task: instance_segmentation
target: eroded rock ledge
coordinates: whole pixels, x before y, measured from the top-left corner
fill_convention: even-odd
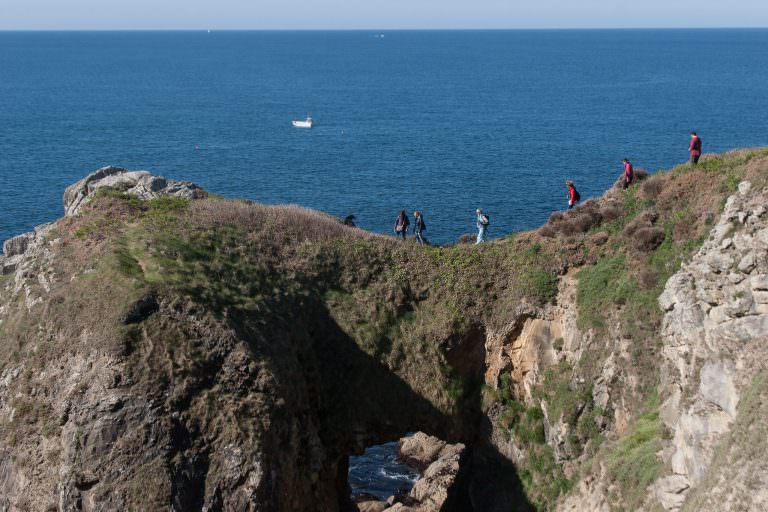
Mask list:
[[[63,196],[64,211],[66,216],[74,216],[92,199],[97,191],[108,189],[135,196],[143,201],[164,196],[169,196],[190,199],[198,199],[207,197],[207,192],[194,183],[183,181],[168,180],[162,177],[153,175],[147,171],[139,170],[134,171],[114,166],[106,166],[95,171],[66,189]],[[51,230],[53,223],[39,225],[32,231],[11,238],[3,242],[3,253],[0,257],[0,275],[12,273],[18,269],[26,252],[35,252],[42,247],[44,238]]]
[[[263,220],[284,221],[286,209],[214,200],[185,203],[184,222],[168,224],[216,234],[215,227],[244,221],[261,246],[242,236],[223,248],[235,255],[213,270],[233,270],[251,254],[276,256],[257,260],[258,272],[238,274],[221,286],[226,293],[262,277],[266,284],[245,292],[248,298],[268,297],[235,318],[220,313],[215,302],[195,301],[183,278],[156,288],[142,277],[145,268],[156,279],[187,258],[204,265],[219,246],[195,260],[199,241],[193,238],[184,255],[149,235],[145,223],[128,216],[110,240],[111,222],[99,238],[76,235],[79,223],[105,219],[113,210],[81,207],[105,186],[146,200],[165,195],[189,198],[206,196],[200,187],[117,168],[103,168],[68,189],[64,199],[68,217],[5,242],[0,270],[17,274],[0,281],[0,332],[5,356],[0,370],[0,509],[19,510],[168,510],[269,510],[295,512],[348,510],[347,455],[419,428],[458,445],[424,435],[401,446],[401,454],[424,471],[411,493],[397,502],[370,502],[362,510],[433,511],[522,509],[521,495],[504,480],[494,480],[496,464],[479,465],[483,442],[490,459],[523,468],[539,450],[551,450],[552,466],[577,479],[579,464],[569,439],[579,431],[575,422],[565,423],[566,414],[584,417],[588,401],[591,426],[621,435],[627,433],[633,373],[623,371],[634,340],[618,335],[619,319],[608,315],[607,335],[579,332],[577,302],[579,274],[562,267],[547,303],[526,302],[514,294],[489,306],[501,310],[494,323],[457,327],[453,322],[416,333],[429,344],[400,345],[398,354],[382,343],[365,353],[353,327],[375,321],[375,311],[346,317],[339,313],[359,303],[381,306],[396,297],[404,312],[434,291],[437,280],[387,287],[370,294],[371,286],[393,266],[388,257],[378,266],[368,264],[378,249],[387,256],[392,246],[383,236],[367,246],[336,222],[289,210],[292,229],[285,238],[259,237]],[[662,415],[666,429],[659,458],[666,464],[657,483],[643,490],[647,509],[726,510],[740,504],[768,507],[765,466],[767,400],[768,217],[764,206],[768,190],[742,183],[701,251],[669,281],[660,302],[665,312],[659,347],[663,346]],[[611,510],[611,479],[601,465],[549,508],[556,510]],[[549,371],[563,367],[561,387],[581,389],[582,379],[572,369],[595,354],[595,378],[566,410],[548,396],[534,396],[547,383]],[[501,403],[526,406],[513,420],[535,422],[527,448],[502,413]],[[539,253],[522,237],[494,245],[513,255]],[[326,257],[332,248],[348,258],[348,248],[361,249],[346,275],[333,274],[344,260]],[[461,487],[466,465],[469,507],[451,502],[452,493]],[[442,303],[425,302],[417,321],[441,311]],[[582,263],[588,258],[575,242],[562,249]],[[463,259],[427,263],[441,270],[463,266]],[[125,255],[130,272],[121,274],[113,259]],[[323,280],[320,295],[299,288]],[[185,278],[205,276],[197,267],[187,266]],[[112,200],[128,211],[139,210],[132,201]],[[199,289],[221,284],[219,272]],[[279,252],[297,238],[310,242]],[[410,360],[411,368],[398,374],[400,360]],[[210,223],[211,212],[221,214],[221,224]],[[481,391],[495,398],[484,408]],[[299,291],[279,281],[286,274]],[[448,362],[455,374],[443,374]]]
[[[768,218],[765,205],[768,190],[754,190],[749,182],[741,182],[738,193],[728,198],[723,214],[707,240],[693,259],[668,281],[659,302],[666,313],[662,330],[664,340],[662,386],[666,399],[662,406],[662,419],[674,437],[662,456],[669,468],[669,474],[658,481],[654,487],[655,493],[665,510],[674,511],[683,507],[690,490],[700,486],[709,473],[716,448],[729,434],[739,414],[739,404],[745,392],[768,366],[768,229]],[[728,509],[724,504],[748,495],[753,506],[768,507],[768,472],[756,466],[760,461],[744,460],[738,466],[739,478],[732,474],[729,482],[715,482],[720,487],[707,490],[720,496],[719,506]]]
[[[455,510],[457,494],[466,470],[466,448],[463,443],[451,444],[422,432],[418,432],[412,436],[402,438],[398,445],[398,458],[404,463],[419,470],[421,474],[410,493],[404,497],[390,497],[388,501],[365,501],[357,504],[359,512],[438,512],[442,510]]]
[[[108,166],[99,169],[76,183],[66,188],[63,198],[65,215],[70,216],[77,214],[82,206],[90,200],[95,192],[104,189],[114,190],[135,196],[144,201],[162,196],[170,196],[191,199],[204,198],[208,194],[200,187],[194,183],[183,181],[168,180],[163,177],[153,175],[147,171],[140,170],[134,171],[112,166]]]

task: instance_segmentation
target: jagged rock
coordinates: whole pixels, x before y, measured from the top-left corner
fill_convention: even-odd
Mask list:
[[[654,487],[655,495],[665,510],[679,510],[685,500],[685,496],[684,492],[688,490],[690,486],[688,479],[682,475],[671,475],[658,481]]]
[[[117,167],[109,166],[97,170],[66,189],[63,198],[65,215],[70,216],[77,214],[81,207],[92,197],[93,193],[101,189],[110,189],[133,195],[143,200],[151,199],[165,195],[190,199],[195,199],[204,197],[208,194],[201,188],[193,183],[168,180],[162,177],[155,176],[146,171],[131,171]]]
[[[768,291],[768,275],[764,274],[759,275],[755,275],[750,278],[750,285],[753,291]]]
[[[573,493],[565,498],[556,509],[561,512],[610,512],[612,507],[610,505],[608,499],[609,492],[606,480],[606,468],[601,463],[597,476],[589,476],[580,481],[577,488],[577,492]]]
[[[693,285],[692,276],[685,272],[678,272],[668,280],[664,290],[658,300],[661,307],[664,311],[670,311],[685,297],[693,290]]]
[[[382,512],[389,507],[388,503],[383,501],[364,501],[356,504],[358,512]]]
[[[438,512],[442,510],[452,510],[451,506],[456,494],[457,482],[462,476],[466,450],[465,445],[461,444],[448,444],[435,437],[419,432],[412,436],[401,439],[399,443],[398,453],[400,458],[415,464],[420,467],[426,466],[404,503],[396,503],[389,508],[385,508],[386,512],[404,512],[408,511],[419,512]],[[395,501],[390,497],[390,505]]]
[[[690,489],[695,489],[706,477],[715,450],[740,414],[738,407],[744,389],[763,368],[768,356],[768,308],[762,308],[763,293],[768,292],[768,261],[765,257],[766,243],[763,239],[768,227],[763,216],[758,216],[759,221],[746,224],[734,234],[732,221],[745,218],[745,213],[757,211],[765,201],[764,194],[754,190],[748,182],[739,184],[739,192],[727,199],[725,210],[710,239],[705,242],[693,259],[668,281],[658,303],[665,312],[662,332],[664,339],[662,376],[662,389],[668,390],[661,411],[662,420],[673,435],[670,446],[664,450],[664,459],[674,473],[654,483],[655,496],[665,510],[680,510]],[[739,272],[728,272],[737,260]]]
[[[742,272],[748,274],[755,268],[755,256],[753,253],[749,253],[741,259],[738,265],[738,269]]]
[[[437,460],[426,469],[409,494],[419,502],[418,511],[423,512],[438,512],[449,506],[450,498],[450,493],[460,475],[466,446],[460,443],[455,445],[448,445],[441,451]]]
[[[739,193],[743,196],[746,196],[749,192],[751,189],[752,184],[748,181],[743,181],[738,185],[738,189]]]
[[[36,234],[22,253],[14,256],[18,275],[3,282],[0,311],[3,332],[13,323],[32,327],[15,335],[36,365],[9,359],[0,377],[0,420],[23,433],[0,449],[0,509],[177,510],[277,510],[285,512],[338,510],[347,454],[420,425],[449,439],[483,439],[501,459],[525,460],[530,448],[501,438],[489,412],[479,430],[471,430],[448,412],[445,390],[428,387],[441,376],[445,353],[420,350],[414,364],[433,365],[421,380],[382,364],[393,353],[374,359],[350,341],[345,327],[323,307],[312,311],[310,301],[276,303],[295,317],[291,330],[259,329],[260,317],[243,331],[237,317],[211,310],[173,287],[158,287],[157,301],[140,299],[136,288],[108,303],[80,311],[68,295],[79,282],[82,301],[95,291],[119,290],[120,282],[91,273],[93,262],[48,259],[57,241]],[[685,500],[689,489],[702,489],[714,451],[742,416],[745,384],[765,367],[768,325],[768,263],[765,258],[768,236],[764,215],[742,225],[730,222],[756,210],[763,198],[752,191],[731,198],[713,236],[667,285],[659,304],[664,308],[661,418],[672,437],[658,454],[673,477],[643,491],[671,509]],[[633,340],[617,335],[621,323],[607,311],[606,338],[578,330],[575,276],[567,273],[560,278],[556,303],[545,306],[522,304],[506,316],[507,326],[485,325],[475,342],[487,358],[470,375],[485,375],[488,387],[497,388],[501,376],[512,375],[513,395],[529,407],[543,406],[531,393],[549,367],[566,362],[573,365],[596,354],[592,396],[601,416],[612,416],[615,434],[626,433],[626,396],[615,396],[633,386],[628,349]],[[451,509],[453,492],[463,486],[469,451],[438,439],[423,460],[431,461],[407,500],[371,503],[372,510],[428,511]],[[576,487],[577,496],[565,496],[554,506],[566,511],[608,511],[617,492],[600,460]],[[486,486],[467,493],[474,510],[512,510],[512,491],[486,479]],[[560,445],[567,431],[560,418],[545,417],[545,433],[569,479],[580,466]],[[162,182],[127,172],[92,188],[115,185],[149,199]],[[88,183],[66,205],[76,211],[91,195]],[[731,259],[730,267],[713,274],[709,263],[712,254]],[[751,254],[756,255],[749,276],[733,267]],[[73,329],[71,318],[88,319],[86,328]],[[584,385],[574,370],[566,384]],[[352,413],[337,419],[327,412],[343,409]],[[59,350],[55,358],[43,359],[51,349]],[[80,219],[67,219],[62,224],[78,225]],[[301,321],[307,315],[317,315],[310,324]]]
[[[447,443],[433,436],[430,436],[422,432],[417,432],[412,436],[403,438],[398,442],[397,451],[397,457],[400,462],[410,466],[422,472],[440,456]]]
[[[706,362],[700,372],[700,391],[702,398],[716,405],[732,417],[736,416],[736,404],[738,400],[738,396],[733,381],[733,370],[729,368],[720,362],[708,362]]]
[[[733,266],[734,262],[733,258],[729,255],[725,253],[714,252],[709,254],[706,260],[712,271],[716,273],[721,273],[726,272]]]
[[[35,235],[34,231],[29,233],[25,233],[6,240],[3,244],[3,254],[8,258],[22,254],[26,251],[30,244],[35,239]]]
[[[397,503],[390,507],[385,509],[385,512],[422,512],[420,508],[413,506],[409,506],[402,503]]]

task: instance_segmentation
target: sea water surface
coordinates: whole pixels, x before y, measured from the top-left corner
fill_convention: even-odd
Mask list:
[[[362,228],[389,233],[398,210],[423,210],[431,241],[448,244],[474,228],[474,209],[481,206],[491,215],[491,237],[537,226],[565,204],[564,179],[574,179],[584,198],[601,194],[621,172],[620,160],[627,156],[639,167],[654,170],[685,161],[689,130],[696,129],[703,138],[705,151],[721,151],[736,147],[768,145],[768,30],[584,30],[576,31],[386,31],[310,32],[0,32],[0,241],[60,216],[63,188],[97,168],[111,164],[195,182],[216,193],[270,203],[296,203],[340,216],[354,214]],[[384,498],[413,484],[415,472],[394,462],[394,443],[373,447],[350,463],[352,489]],[[312,130],[296,130],[289,122],[310,112],[318,123]]]
[[[397,451],[397,442],[391,442],[367,448],[363,454],[358,456],[351,456],[349,462],[349,483],[353,494],[365,494],[374,496],[385,502],[389,497],[399,494],[408,494],[420,475],[416,470],[396,461]]]
[[[61,216],[63,188],[101,166],[112,164],[196,182],[215,193],[270,203],[296,203],[341,216],[353,213],[365,229],[389,233],[398,210],[423,210],[429,239],[445,244],[474,229],[474,208],[481,207],[490,213],[492,237],[536,226],[565,204],[564,179],[574,179],[584,198],[601,194],[621,171],[620,160],[627,156],[639,167],[653,170],[685,161],[689,130],[696,129],[703,138],[705,151],[722,151],[734,147],[768,145],[768,30],[403,31],[371,32],[3,32],[0,41],[0,240]],[[318,125],[310,130],[293,129],[289,122],[311,112]]]

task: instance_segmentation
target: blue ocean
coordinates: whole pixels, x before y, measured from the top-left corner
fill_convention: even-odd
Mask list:
[[[353,494],[363,494],[375,497],[385,502],[390,496],[409,493],[420,474],[416,470],[405,465],[398,463],[396,459],[397,451],[397,442],[391,442],[373,446],[366,449],[362,455],[356,456],[350,456],[349,465],[349,483]]]
[[[481,207],[491,214],[491,237],[537,226],[566,202],[565,178],[574,180],[584,198],[601,194],[621,172],[620,160],[628,156],[636,166],[654,171],[687,159],[688,132],[694,128],[702,136],[705,152],[768,144],[768,30],[402,31],[222,32],[0,32],[0,240],[61,216],[63,187],[107,164],[147,170],[172,178],[193,181],[216,193],[270,203],[297,203],[343,217],[353,213],[362,228],[390,234],[398,210],[423,210],[431,241],[448,244],[474,228],[474,208]],[[309,114],[317,121],[312,130],[293,129],[291,121]]]
[[[195,182],[216,193],[270,203],[297,203],[342,217],[353,213],[362,228],[390,234],[398,210],[423,210],[431,241],[448,244],[474,229],[474,210],[479,206],[491,215],[491,238],[537,226],[566,204],[565,178],[575,181],[584,198],[601,194],[621,172],[622,157],[650,171],[687,160],[688,132],[697,130],[708,153],[739,147],[768,145],[768,30],[582,30],[574,31],[108,32],[0,32],[0,241],[60,216],[63,188],[97,168],[111,164]],[[356,490],[384,497],[411,486],[416,474],[394,462],[394,445],[388,443],[352,460],[350,480]],[[317,122],[311,130],[293,129],[290,120],[304,118],[309,112]]]

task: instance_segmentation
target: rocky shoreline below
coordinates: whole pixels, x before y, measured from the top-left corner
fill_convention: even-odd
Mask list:
[[[449,444],[435,437],[419,431],[413,435],[401,438],[397,446],[397,461],[419,470],[420,476],[408,494],[392,496],[384,502],[367,495],[353,495],[353,501],[360,512],[438,512],[442,510],[452,510],[455,504],[458,488],[462,485],[461,480],[466,472],[466,447],[462,444]]]

